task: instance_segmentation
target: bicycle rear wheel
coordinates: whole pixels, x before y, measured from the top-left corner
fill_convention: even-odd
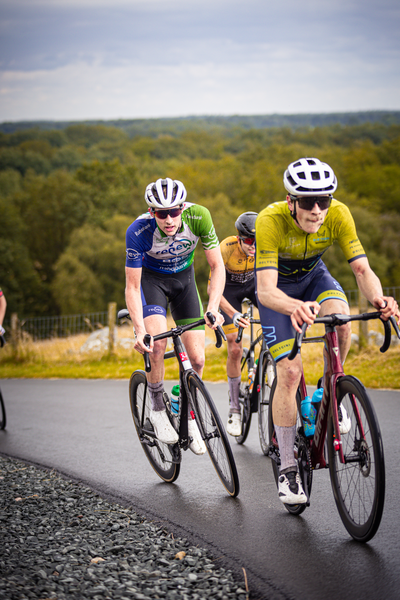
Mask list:
[[[246,368],[245,372],[246,378],[246,382],[241,382],[240,386],[239,397],[240,410],[242,427],[241,434],[235,437],[236,442],[239,444],[243,444],[247,439],[250,428],[252,415],[251,410],[250,394],[248,380],[248,375],[249,361],[246,361]]]
[[[135,371],[130,378],[129,390],[131,411],[136,430],[143,449],[151,465],[159,477],[170,484],[177,479],[180,471],[180,463],[172,462],[172,448],[166,444],[161,442],[155,437],[153,427],[150,421],[151,400],[146,383],[146,377],[144,371]],[[180,449],[177,454],[180,456]]]
[[[273,382],[276,377],[276,368],[275,363],[270,353],[268,351],[264,357],[262,371],[262,387],[259,392],[258,413],[258,428],[260,444],[263,453],[268,457],[269,451],[268,415],[269,414],[271,390]]]
[[[301,401],[300,391],[298,389],[296,399],[298,409],[297,416],[297,424],[296,426],[297,432],[294,449],[297,460],[300,477],[302,481],[303,488],[309,499],[311,493],[312,477],[312,473],[310,465],[310,461],[309,452],[303,437],[299,432],[302,427],[302,423],[299,414],[299,409]],[[270,395],[268,417],[269,445],[268,455],[270,455],[275,481],[278,488],[278,480],[280,472],[280,459],[279,448],[275,432],[275,428],[273,418],[273,403],[277,380],[275,376]],[[297,515],[302,514],[306,508],[308,504],[296,504],[298,505],[283,504],[290,514]]]
[[[6,414],[5,407],[1,391],[0,389],[0,430],[4,430],[6,426]]]
[[[239,482],[237,470],[232,451],[224,428],[221,419],[212,399],[207,389],[201,379],[194,373],[190,373],[187,380],[190,396],[189,401],[194,411],[198,426],[200,430],[208,451],[210,458],[217,473],[221,481],[225,488],[232,497],[236,497],[239,492]]]
[[[350,430],[340,435],[345,460],[344,464],[340,462],[338,450],[336,452],[333,422],[332,417],[328,421],[328,449],[329,465],[332,487],[337,507],[344,526],[354,539],[361,542],[367,542],[375,535],[379,527],[384,507],[385,493],[385,469],[383,445],[380,430],[375,411],[366,390],[359,380],[350,376],[343,376],[337,382],[336,394],[339,407],[344,407],[351,422]]]

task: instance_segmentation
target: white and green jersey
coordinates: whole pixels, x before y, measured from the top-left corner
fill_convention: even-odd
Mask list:
[[[141,215],[128,227],[126,234],[126,266],[133,268],[145,267],[158,272],[175,273],[188,268],[193,262],[195,249],[200,238],[204,249],[207,250],[218,247],[219,243],[209,210],[202,206],[186,202],[182,214],[182,225],[179,231],[173,236],[167,236],[158,228],[155,218],[148,213]]]

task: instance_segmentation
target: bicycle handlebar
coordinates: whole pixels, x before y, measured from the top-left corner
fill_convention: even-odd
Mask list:
[[[3,347],[6,343],[6,339],[5,341],[4,335],[0,335],[0,347]]]
[[[170,337],[179,336],[186,331],[205,324],[205,319],[203,318],[195,322],[173,328],[166,332],[153,336],[154,341]],[[226,341],[226,336],[220,325],[215,329],[216,343],[216,347],[219,348],[222,346],[222,340]],[[148,351],[144,353],[145,368],[146,372],[150,372],[151,369]],[[130,319],[129,311],[126,309],[121,309],[118,313],[118,319],[126,318]],[[143,340],[145,345],[149,347],[150,346],[151,338],[150,334],[146,334]],[[205,313],[212,325],[215,321],[215,316],[211,312]]]
[[[250,323],[260,324],[260,319],[254,319],[251,315],[250,313],[246,313],[242,314],[242,317],[250,321]],[[244,327],[239,327],[237,336],[235,340],[235,343],[239,343],[242,339],[244,330]]]
[[[400,339],[400,330],[394,317],[392,316],[386,321],[382,320],[380,311],[375,311],[377,312],[365,313],[357,315],[351,315],[337,314],[327,315],[323,317],[317,317],[314,322],[315,324],[322,323],[336,327],[352,321],[363,320],[363,321],[375,319],[380,319],[384,326],[384,341],[380,349],[382,353],[386,352],[390,345],[391,341],[391,329],[390,322],[392,325],[398,338]],[[297,332],[292,349],[288,357],[289,360],[293,360],[296,356],[301,348],[303,339],[308,326],[307,323],[303,323],[301,333]]]

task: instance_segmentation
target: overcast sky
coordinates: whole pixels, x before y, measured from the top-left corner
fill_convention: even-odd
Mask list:
[[[203,115],[323,113],[377,109],[400,109],[400,0],[0,0],[0,122],[43,119],[62,120],[137,118]]]

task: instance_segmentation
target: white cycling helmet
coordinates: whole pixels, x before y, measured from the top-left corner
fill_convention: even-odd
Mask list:
[[[284,174],[283,180],[285,188],[291,195],[298,196],[315,196],[332,195],[337,188],[337,182],[336,177],[331,167],[327,164],[315,158],[302,158],[290,164]]]
[[[145,196],[145,200],[149,207],[156,209],[166,209],[175,207],[184,203],[187,195],[186,190],[182,182],[169,178],[164,179],[158,179],[155,183],[151,183],[146,187]]]

